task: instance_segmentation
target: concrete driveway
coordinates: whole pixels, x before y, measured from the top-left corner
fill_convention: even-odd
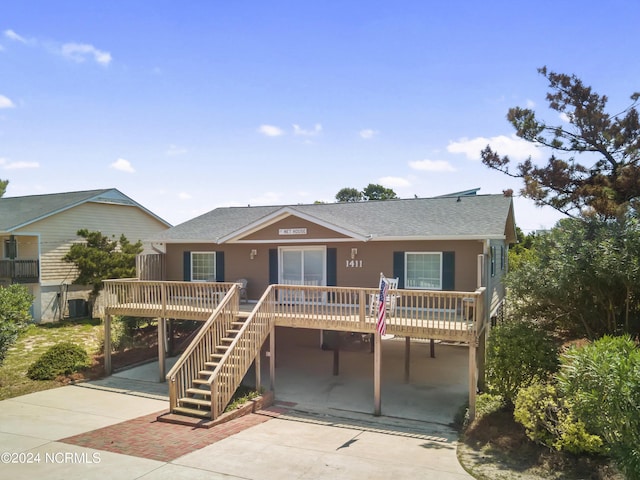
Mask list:
[[[158,382],[158,363],[123,371],[102,380],[40,392],[0,402],[0,476],[14,479],[177,479],[232,478],[255,479],[372,479],[405,478],[472,479],[458,463],[456,455],[457,435],[449,426],[454,414],[466,399],[467,348],[458,346],[436,345],[436,358],[430,358],[428,343],[412,343],[411,382],[404,383],[403,340],[383,341],[382,417],[373,417],[373,357],[365,344],[345,344],[340,357],[340,375],[333,376],[333,353],[319,349],[319,332],[285,329],[277,335],[276,400],[280,403],[270,409],[207,431],[157,422],[155,417],[168,409],[167,384]],[[263,358],[263,383],[268,387],[268,358]]]

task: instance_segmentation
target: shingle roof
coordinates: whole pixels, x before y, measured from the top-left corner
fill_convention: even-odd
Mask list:
[[[509,222],[513,223],[512,199],[501,195],[471,195],[463,196],[342,203],[299,205],[218,208],[161,233],[152,240],[167,243],[204,241],[217,242],[240,235],[251,225],[255,226],[281,213],[301,216],[328,228],[350,232],[356,237],[376,240],[411,238],[498,238],[504,236],[511,237]]]
[[[0,197],[0,232],[10,232],[16,229],[65,210],[89,201],[99,201],[131,205],[137,206],[164,223],[170,226],[167,222],[161,219],[114,188],[106,189],[72,192],[14,197]]]

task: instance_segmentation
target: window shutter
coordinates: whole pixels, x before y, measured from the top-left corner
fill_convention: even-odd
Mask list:
[[[216,281],[219,282],[224,282],[225,280],[224,261],[224,252],[216,252],[215,256],[216,266]]]
[[[328,248],[326,252],[326,264],[327,286],[337,286],[337,248]]]
[[[190,251],[186,251],[184,252],[183,253],[183,280],[186,281],[191,281],[191,253]]]
[[[269,249],[269,284],[278,284],[278,249]]]
[[[443,252],[442,255],[443,282],[442,289],[449,291],[455,291],[455,252]]]
[[[405,264],[405,251],[397,251],[393,253],[393,277],[399,279],[398,288],[401,289],[405,288],[404,281],[405,283],[405,270],[404,272]]]

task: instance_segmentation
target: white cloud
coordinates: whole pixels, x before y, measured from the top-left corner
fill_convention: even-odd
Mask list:
[[[386,176],[388,177],[383,177],[379,179],[379,183],[384,186],[388,188],[394,188],[410,186],[411,182],[405,178],[400,177]]]
[[[293,131],[294,135],[301,136],[315,136],[319,135],[322,131],[322,125],[318,123],[319,124],[315,124],[314,128],[311,130],[307,130],[302,128],[298,125],[297,124],[293,124]]]
[[[409,161],[409,166],[413,169],[422,171],[435,172],[455,172],[456,170],[448,161],[440,160],[435,160],[423,159],[425,160],[413,161]]]
[[[15,107],[15,104],[7,97],[3,95],[0,95],[0,109],[7,108],[11,108]]]
[[[178,198],[181,200],[189,200],[193,198],[189,193],[185,192],[181,192],[178,194]]]
[[[526,107],[530,109],[534,108],[536,104],[535,103],[535,102],[529,99],[527,99],[526,103]]]
[[[258,128],[258,132],[266,136],[271,137],[275,137],[279,136],[284,135],[284,131],[278,127],[276,126],[264,124]]]
[[[375,130],[369,129],[364,129],[359,131],[359,136],[363,139],[370,139],[377,135],[378,135],[379,132]]]
[[[13,162],[9,161],[5,158],[0,158],[0,166],[5,170],[31,169],[39,168],[40,166],[38,162],[33,162],[17,161]]]
[[[559,117],[562,121],[566,123],[570,123],[571,120],[569,116],[566,112],[561,112],[559,115]]]
[[[135,171],[131,164],[128,160],[121,158],[119,158],[113,163],[109,166],[113,169],[129,173],[134,173]]]
[[[16,41],[24,44],[29,43],[29,41],[12,30],[8,29],[4,31],[4,36],[9,39],[13,41]]]
[[[188,151],[186,148],[177,146],[178,145],[170,144],[166,152],[165,151],[166,155],[170,156],[174,156],[186,154]]]
[[[112,58],[109,52],[102,51],[89,44],[67,43],[62,45],[61,50],[60,50],[63,56],[79,63],[84,62],[88,57],[92,57],[98,63],[105,66],[111,62]]]
[[[450,142],[446,149],[451,153],[456,153],[465,154],[469,160],[481,160],[480,152],[488,145],[501,156],[506,155],[517,160],[523,160],[529,157],[536,158],[540,157],[540,152],[533,143],[521,139],[515,135],[509,137],[502,135],[490,138],[482,137],[477,137],[472,139],[462,138],[455,142]]]

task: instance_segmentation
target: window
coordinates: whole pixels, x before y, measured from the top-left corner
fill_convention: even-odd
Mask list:
[[[442,290],[442,252],[433,253],[424,252],[407,252],[405,255],[405,288],[412,289],[419,289]]]
[[[495,246],[491,246],[490,249],[490,269],[491,277],[494,277],[496,273],[496,250]]]
[[[10,239],[5,239],[4,241],[3,258],[8,259],[13,259],[17,258],[17,243],[14,237]]]
[[[206,281],[211,282],[216,281],[216,256],[215,252],[191,252],[191,281]]]

